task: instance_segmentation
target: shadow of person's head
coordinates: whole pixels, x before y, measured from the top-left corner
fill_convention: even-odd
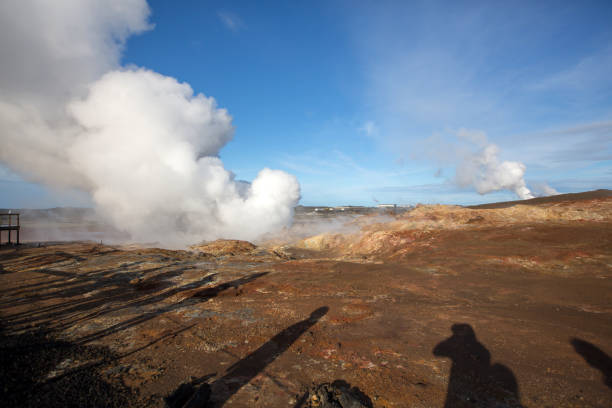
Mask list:
[[[571,343],[576,352],[581,355],[588,364],[602,372],[604,383],[610,388],[612,388],[612,358],[596,346],[589,342],[578,338],[572,338]]]
[[[437,356],[449,357],[455,361],[470,359],[480,360],[483,363],[488,363],[489,353],[478,341],[476,337],[475,332],[471,325],[463,323],[456,323],[451,326],[452,336],[441,342],[433,349],[433,354]]]
[[[460,324],[453,324],[451,328],[452,333],[453,331],[453,336],[455,336],[466,339],[474,339],[476,338],[475,333],[471,325],[463,323],[458,323]]]
[[[496,406],[502,403],[506,406],[520,407],[520,396],[517,382],[512,370],[500,363],[491,364],[491,355],[488,349],[478,341],[474,330],[470,324],[458,323],[451,326],[452,335],[435,346],[433,350],[434,355],[452,359],[445,408],[464,406],[466,401],[474,402],[480,401],[481,406]]]
[[[319,320],[329,311],[329,307],[325,306],[323,306],[313,311],[310,315],[309,320],[313,322],[315,322]]]

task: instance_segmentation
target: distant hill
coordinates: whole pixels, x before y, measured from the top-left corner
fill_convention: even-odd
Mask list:
[[[10,209],[14,213],[18,213],[22,216],[22,220],[36,220],[47,219],[60,220],[64,222],[76,222],[89,220],[95,217],[95,211],[91,208],[69,207],[54,207],[56,208],[42,209]],[[7,213],[9,209],[0,209],[0,213]]]
[[[604,189],[597,190],[578,193],[572,193],[562,194],[544,197],[539,197],[531,199],[502,202],[493,203],[470,206],[465,207],[472,209],[493,209],[510,207],[518,204],[523,205],[537,205],[568,201],[568,202],[612,197],[612,190]]]

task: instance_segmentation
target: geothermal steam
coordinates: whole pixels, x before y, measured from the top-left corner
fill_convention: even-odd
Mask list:
[[[477,151],[464,151],[460,156],[460,160],[456,167],[456,183],[463,187],[473,186],[478,193],[483,194],[500,190],[508,190],[513,192],[521,199],[535,198],[527,187],[524,179],[525,167],[524,163],[513,161],[503,161],[499,159],[499,149],[496,145],[488,142],[485,132],[462,130],[458,131],[458,137],[476,146]]]
[[[280,171],[263,169],[252,183],[236,181],[217,156],[220,150],[233,136],[230,114],[216,106],[215,99],[199,94],[195,95],[189,85],[145,69],[119,67],[120,52],[127,36],[150,28],[148,21],[149,10],[145,0],[88,1],[80,0],[57,2],[9,0],[0,4],[0,44],[6,57],[0,61],[0,128],[3,140],[0,161],[29,179],[49,185],[82,189],[90,193],[98,211],[120,229],[129,232],[134,240],[179,247],[194,242],[222,237],[252,240],[266,232],[281,228],[291,222],[293,208],[299,200],[299,185],[294,177]]]

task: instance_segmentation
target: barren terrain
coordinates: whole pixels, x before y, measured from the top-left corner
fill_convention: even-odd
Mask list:
[[[410,211],[382,216],[370,214],[343,220],[342,228],[309,236],[290,233],[257,245],[240,241],[218,241],[179,251],[91,242],[33,243],[0,249],[1,389],[2,406],[195,406],[268,407],[329,406],[313,391],[318,384],[333,383],[356,396],[352,406],[400,407],[611,407],[612,399],[612,192],[604,191],[469,208],[450,206],[418,206]]]

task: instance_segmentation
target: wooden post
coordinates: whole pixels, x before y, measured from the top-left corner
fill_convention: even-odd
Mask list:
[[[17,227],[18,225],[17,232],[17,245],[19,245],[20,229],[20,216],[21,215],[17,214]]]

